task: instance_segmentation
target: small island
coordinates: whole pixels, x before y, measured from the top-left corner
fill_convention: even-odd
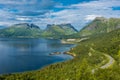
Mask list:
[[[62,53],[60,52],[54,52],[52,53],[48,54],[50,55],[58,55]]]

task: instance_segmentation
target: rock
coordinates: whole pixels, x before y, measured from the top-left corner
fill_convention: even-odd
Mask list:
[[[75,53],[65,52],[62,54],[67,54],[72,56],[75,57],[77,55]]]

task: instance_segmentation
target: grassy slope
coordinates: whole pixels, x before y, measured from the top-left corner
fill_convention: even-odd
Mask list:
[[[32,28],[28,28],[25,26],[26,27],[22,26],[24,27],[20,26],[22,27],[11,27],[0,30],[0,37],[11,37],[24,38],[28,38],[26,37],[31,38],[35,37],[33,38],[37,37],[40,37],[40,35],[42,31],[40,29]]]
[[[60,38],[64,37],[65,36],[70,35],[76,33],[77,33],[77,32],[68,26],[66,26],[63,28],[57,25],[54,25],[50,27],[45,30],[42,34],[42,36],[47,37]]]
[[[79,35],[83,36],[94,35],[92,34],[106,33],[116,29],[120,28],[120,19],[118,18],[112,18],[108,19],[100,17],[99,19],[99,17],[94,20],[80,31],[79,34]]]
[[[120,42],[120,29],[113,31],[109,33],[104,34],[95,36],[90,38],[90,39],[79,43],[79,45],[69,51],[72,53],[75,53],[77,56],[72,60],[61,63],[53,64],[44,68],[40,70],[27,72],[15,74],[9,74],[0,76],[0,79],[5,80],[40,80],[120,80],[120,75],[119,77],[120,71],[119,67],[120,63],[120,46],[119,48]],[[96,68],[100,68],[98,67],[106,63],[108,59],[100,53],[104,53],[108,54],[114,58],[116,62],[115,63],[114,65],[109,68],[105,69],[99,69],[93,74],[91,71]],[[91,48],[92,48],[97,51],[92,51]],[[92,54],[91,56],[89,55],[90,53]],[[105,61],[104,63],[102,62]]]

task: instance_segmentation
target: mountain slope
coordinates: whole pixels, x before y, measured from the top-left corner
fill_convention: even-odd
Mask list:
[[[44,37],[49,37],[60,38],[64,36],[73,34],[79,32],[70,24],[64,24],[56,25],[52,24],[54,25],[47,25],[47,27],[42,34]]]
[[[97,17],[96,19],[91,22],[91,23],[86,26],[81,30],[80,29],[79,35],[81,36],[85,36],[98,34],[103,33],[107,33],[113,30],[120,28],[120,19],[118,18],[113,18],[107,19],[103,17]]]
[[[37,25],[25,23],[20,23],[22,24],[16,24],[4,29],[1,29],[0,32],[0,37],[11,37],[24,38],[30,38],[39,37],[41,32],[43,31],[37,26]]]
[[[23,38],[35,38],[42,37],[51,38],[55,38],[59,39],[57,38],[62,38],[62,37],[70,35],[78,32],[71,24],[67,24],[53,25],[55,24],[51,25],[47,25],[47,28],[45,30],[41,30],[37,25],[33,24],[23,23],[19,23],[21,24],[16,24],[4,29],[1,29],[0,32],[0,37],[8,37]]]

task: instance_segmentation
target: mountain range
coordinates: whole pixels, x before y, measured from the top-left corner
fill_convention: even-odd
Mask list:
[[[109,19],[102,17],[96,17],[92,22],[88,24],[79,31],[74,28],[71,24],[48,24],[46,28],[47,29],[42,30],[41,28],[40,30],[40,27],[34,24],[25,23],[15,24],[9,27],[2,29],[0,29],[0,37],[8,37],[23,38],[40,38],[40,37],[56,39],[67,38],[77,38],[86,36],[95,35],[103,33],[107,33],[117,29],[120,28],[120,19],[118,18],[109,18]]]
[[[57,25],[53,24],[51,25],[47,25],[47,28],[44,30],[40,29],[39,26],[35,25],[36,24],[21,23],[19,24],[15,24],[11,26],[0,30],[0,37],[9,37],[24,38],[37,38],[41,37],[52,38],[61,38],[63,36],[69,35],[79,32],[70,24],[63,24]]]

